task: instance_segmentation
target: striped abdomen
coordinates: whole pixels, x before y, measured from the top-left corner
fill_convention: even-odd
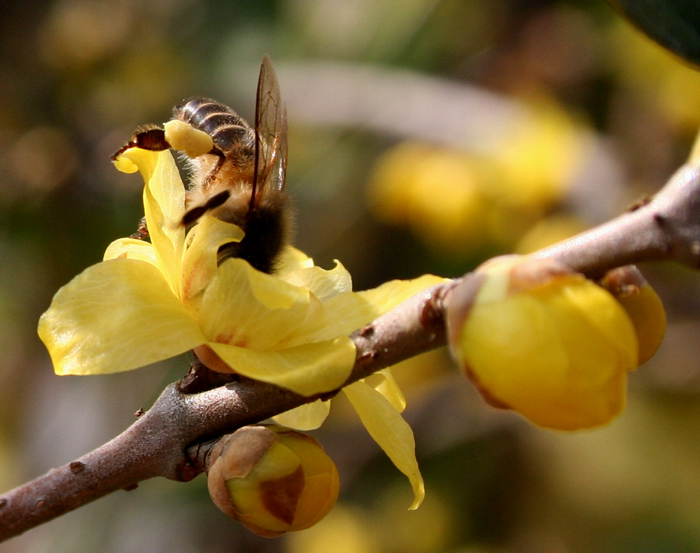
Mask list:
[[[225,154],[242,149],[250,149],[250,155],[254,155],[255,131],[237,113],[227,106],[213,100],[205,98],[193,98],[173,108],[173,118],[183,121],[211,136],[216,146]]]

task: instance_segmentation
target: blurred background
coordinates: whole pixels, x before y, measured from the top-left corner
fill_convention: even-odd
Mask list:
[[[0,488],[4,491],[98,447],[130,424],[138,407],[148,408],[165,385],[187,372],[187,357],[126,374],[98,377],[56,377],[36,332],[37,321],[58,288],[101,257],[109,241],[133,233],[142,214],[140,178],[116,172],[108,158],[141,123],[166,121],[174,104],[192,95],[214,96],[252,120],[258,67],[264,53],[272,55],[289,112],[289,191],[297,208],[297,245],[328,269],[336,257],[352,272],[356,290],[428,272],[457,277],[494,254],[533,250],[608,219],[660,187],[685,159],[700,124],[700,75],[638,34],[601,0],[114,0],[29,0],[6,3],[0,16]],[[442,350],[411,360],[395,371],[406,392],[428,494],[423,507],[410,513],[411,487],[371,441],[348,406],[337,400],[329,422],[316,434],[338,465],[343,483],[339,505],[314,529],[275,540],[258,538],[223,516],[209,500],[202,476],[189,484],[148,480],[133,492],[119,492],[0,545],[1,553],[262,552],[317,553],[657,553],[700,552],[700,436],[699,274],[668,264],[642,267],[666,304],[669,320],[668,336],[654,359],[631,376],[628,410],[607,428],[572,435],[539,430],[516,416],[486,406]]]

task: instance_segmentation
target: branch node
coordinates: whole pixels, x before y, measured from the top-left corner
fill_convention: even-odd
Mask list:
[[[375,351],[368,351],[359,356],[357,360],[358,363],[363,364],[367,364],[372,362],[378,357],[378,353]]]
[[[665,227],[667,223],[667,217],[663,214],[656,212],[653,214],[653,218],[656,224],[660,227]]]
[[[76,474],[82,471],[85,467],[85,463],[78,461],[74,461],[69,464],[69,468],[72,473]]]
[[[182,470],[183,481],[186,481],[187,476],[190,476],[189,480],[193,479],[194,477],[203,472],[207,472],[211,464],[211,452],[221,438],[216,439],[196,444],[188,448],[186,453],[187,461]]]
[[[628,214],[629,213],[633,212],[649,204],[653,200],[653,196],[649,195],[644,195],[644,196],[635,201],[627,210]]]
[[[420,313],[419,320],[420,324],[425,328],[429,328],[436,324],[444,324],[443,297],[441,293],[442,288],[440,288],[436,291],[434,291],[428,296],[423,305]]]
[[[180,477],[182,482],[187,482],[193,479],[201,473],[201,470],[197,470],[192,464],[187,463],[182,466],[180,473]]]

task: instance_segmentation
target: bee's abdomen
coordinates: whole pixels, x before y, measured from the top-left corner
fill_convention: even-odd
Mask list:
[[[210,99],[202,98],[195,98],[177,106],[173,110],[173,118],[183,121],[210,135],[219,149],[227,153],[236,147],[240,147],[242,142],[250,141],[252,147],[252,141],[254,137],[248,124],[229,107]]]

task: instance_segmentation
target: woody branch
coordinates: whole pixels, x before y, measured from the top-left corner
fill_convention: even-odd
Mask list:
[[[78,459],[0,496],[0,542],[10,538],[119,489],[133,489],[141,481],[158,476],[180,481],[190,480],[206,469],[207,455],[211,441],[242,426],[258,422],[313,400],[269,384],[245,379],[196,393],[183,393],[181,383],[173,383],[166,388],[150,410],[137,419],[127,430],[109,442]],[[651,201],[596,228],[536,253],[535,257],[556,259],[591,277],[598,277],[610,269],[636,262],[671,259],[694,268],[700,268],[700,174],[697,167],[684,165]],[[446,344],[445,313],[450,300],[450,292],[458,281],[452,281],[422,292],[352,335],[357,351],[356,362],[346,385],[403,360]]]

